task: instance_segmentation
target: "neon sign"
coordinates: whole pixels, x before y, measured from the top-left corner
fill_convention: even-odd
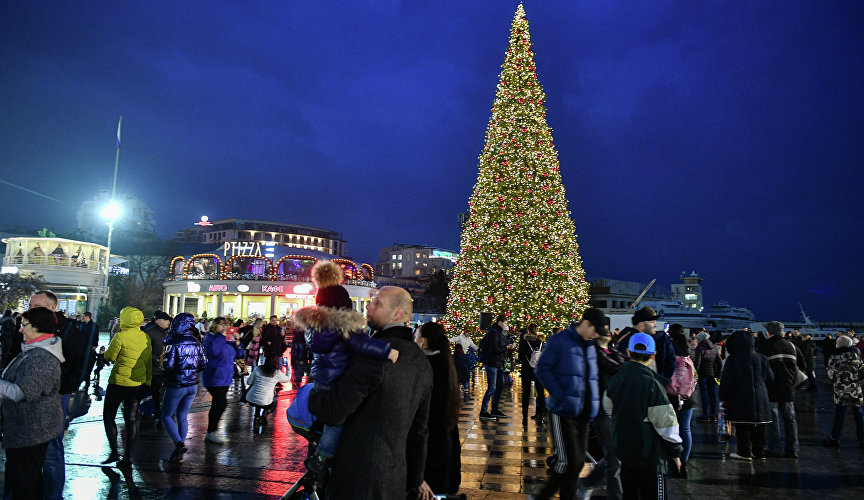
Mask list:
[[[261,290],[262,293],[284,293],[284,286],[280,285],[262,285]]]
[[[208,291],[214,292],[223,292],[228,291],[228,286],[224,284],[213,284],[209,286]]]
[[[200,221],[194,223],[195,225],[204,226],[211,226],[212,222],[209,221],[209,217],[205,215],[202,215]]]
[[[234,256],[263,257],[260,242],[225,242],[223,246],[223,257]]]

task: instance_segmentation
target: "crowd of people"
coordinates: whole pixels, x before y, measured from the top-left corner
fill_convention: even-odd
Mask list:
[[[850,330],[819,344],[778,322],[767,322],[765,333],[742,330],[721,338],[704,331],[689,334],[677,323],[665,331],[657,328],[658,315],[649,307],[636,310],[630,327],[610,332],[603,312],[588,308],[579,320],[546,338],[533,323],[519,333],[511,333],[506,316],[497,316],[481,339],[465,333],[450,338],[438,322],[411,327],[412,300],[404,289],[383,286],[368,304],[365,316],[353,309],[336,264],[320,261],[311,272],[317,290],[315,306],[298,310],[293,318],[238,320],[156,312],[146,321],[141,310],[127,306],[111,324],[108,348],[98,346],[99,330],[89,313],[70,319],[57,310],[57,297],[49,291],[36,292],[23,313],[6,312],[0,319],[0,343],[3,367],[0,394],[7,477],[5,498],[62,498],[64,475],[63,435],[70,419],[80,414],[79,397],[96,378],[107,363],[112,366],[104,395],[103,422],[109,453],[103,464],[131,467],[143,414],[175,444],[167,462],[182,462],[188,436],[188,413],[201,384],[211,400],[204,440],[217,446],[230,438],[219,431],[230,387],[239,376],[246,386],[242,399],[255,408],[255,428],[265,426],[281,385],[308,375],[309,395],[301,404],[318,421],[305,467],[329,498],[421,498],[458,493],[461,482],[460,438],[457,423],[461,403],[480,362],[487,379],[479,418],[486,423],[507,417],[498,404],[514,373],[521,379],[522,426],[533,423],[548,429],[555,452],[547,461],[550,475],[535,498],[590,498],[593,489],[604,483],[609,498],[665,498],[667,474],[685,476],[692,447],[691,421],[696,407],[702,409],[699,421],[734,431],[738,448],[728,457],[744,461],[799,457],[795,404],[797,390],[817,390],[814,371],[817,346],[822,349],[835,403],[835,418],[823,445],[839,446],[845,414],[851,407],[860,447],[864,447],[864,365],[860,359],[864,346]],[[598,437],[602,453],[588,477],[578,478],[587,457],[590,431]],[[115,415],[123,403],[125,446],[121,452]]]

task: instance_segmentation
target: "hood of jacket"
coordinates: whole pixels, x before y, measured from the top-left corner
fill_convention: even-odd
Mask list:
[[[366,325],[366,320],[361,313],[350,309],[345,309],[322,306],[316,307],[308,307],[300,309],[294,314],[299,322],[314,330],[319,331],[331,330],[339,333],[344,338],[350,338],[350,333],[365,329]]]
[[[119,318],[121,330],[138,329],[142,326],[144,318],[142,311],[133,307],[126,307],[121,310]]]
[[[751,332],[740,330],[733,333],[726,342],[727,350],[730,354],[742,354],[753,351],[753,348],[755,344],[755,340]]]
[[[180,313],[174,317],[169,328],[168,334],[162,340],[164,344],[169,344],[186,337],[196,338],[195,333],[197,329],[195,325],[196,323],[194,316],[189,313]]]
[[[65,359],[62,352],[62,338],[55,336],[40,341],[29,344],[26,343],[22,343],[22,352],[38,348],[48,351],[58,359],[60,363],[64,363]]]

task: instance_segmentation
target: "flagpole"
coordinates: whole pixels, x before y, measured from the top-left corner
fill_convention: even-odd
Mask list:
[[[110,206],[115,206],[116,185],[119,163],[119,156],[121,140],[122,115],[121,115],[118,123],[114,174],[110,202]],[[107,302],[109,297],[108,286],[111,244],[113,229],[113,215],[108,221],[108,227],[107,246],[104,283],[103,285],[105,289],[105,301]]]

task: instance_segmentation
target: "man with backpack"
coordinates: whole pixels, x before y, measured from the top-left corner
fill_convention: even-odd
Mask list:
[[[483,397],[479,418],[484,421],[493,421],[507,416],[499,408],[499,401],[504,385],[504,364],[507,351],[514,349],[516,345],[507,343],[509,328],[504,315],[498,315],[494,323],[480,342],[481,360],[485,367],[487,378],[487,389]],[[491,400],[491,412],[487,411]]]
[[[540,381],[534,376],[534,369],[539,361],[543,343],[537,335],[537,325],[533,323],[528,326],[527,331],[520,341],[518,349],[518,361],[521,366],[522,404],[523,417],[522,422],[523,428],[527,428],[532,382],[534,382],[536,403],[535,412],[531,418],[536,420],[538,424],[543,424],[546,418],[545,391]]]
[[[784,324],[776,321],[770,321],[765,324],[768,337],[762,344],[758,352],[768,358],[773,378],[766,382],[768,394],[772,409],[772,421],[766,429],[766,455],[774,457],[798,458],[799,446],[796,417],[794,408],[796,375],[798,369],[804,370],[806,366],[801,351],[790,342],[784,338]],[[781,417],[784,422],[786,443],[785,448],[781,449],[780,422]]]

